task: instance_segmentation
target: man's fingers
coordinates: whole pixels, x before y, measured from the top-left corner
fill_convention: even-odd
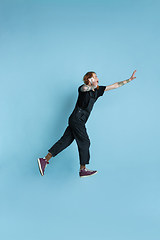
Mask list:
[[[135,74],[137,70],[135,70],[132,75],[131,78],[133,78],[133,79],[137,77],[134,77]]]
[[[133,73],[133,76],[135,74],[137,70],[136,69]]]

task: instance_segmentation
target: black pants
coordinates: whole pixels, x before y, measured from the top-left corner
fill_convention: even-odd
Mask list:
[[[80,162],[81,165],[89,164],[90,154],[89,152],[90,142],[86,129],[84,120],[81,118],[80,118],[76,116],[78,115],[74,114],[70,116],[69,121],[69,125],[66,129],[62,137],[48,150],[52,155],[53,157],[55,156],[70,145],[73,141],[75,139],[78,146]]]

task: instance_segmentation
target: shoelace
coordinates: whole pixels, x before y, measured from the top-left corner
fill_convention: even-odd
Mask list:
[[[93,170],[88,170],[90,169],[85,168],[85,171],[88,171],[93,172]]]
[[[48,165],[49,163],[45,157],[43,158]],[[47,166],[47,165],[46,164],[46,166]]]

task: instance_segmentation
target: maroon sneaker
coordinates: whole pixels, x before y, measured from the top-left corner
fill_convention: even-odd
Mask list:
[[[88,177],[96,174],[98,172],[96,171],[90,170],[86,168],[81,169],[79,170],[79,174],[80,178],[84,177]]]
[[[40,172],[43,177],[45,169],[45,167],[48,166],[46,165],[50,163],[48,162],[47,161],[45,158],[38,158],[38,164]]]

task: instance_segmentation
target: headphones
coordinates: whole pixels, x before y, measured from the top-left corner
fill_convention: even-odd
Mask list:
[[[88,79],[92,85],[93,81],[94,83],[94,78],[93,77]]]

